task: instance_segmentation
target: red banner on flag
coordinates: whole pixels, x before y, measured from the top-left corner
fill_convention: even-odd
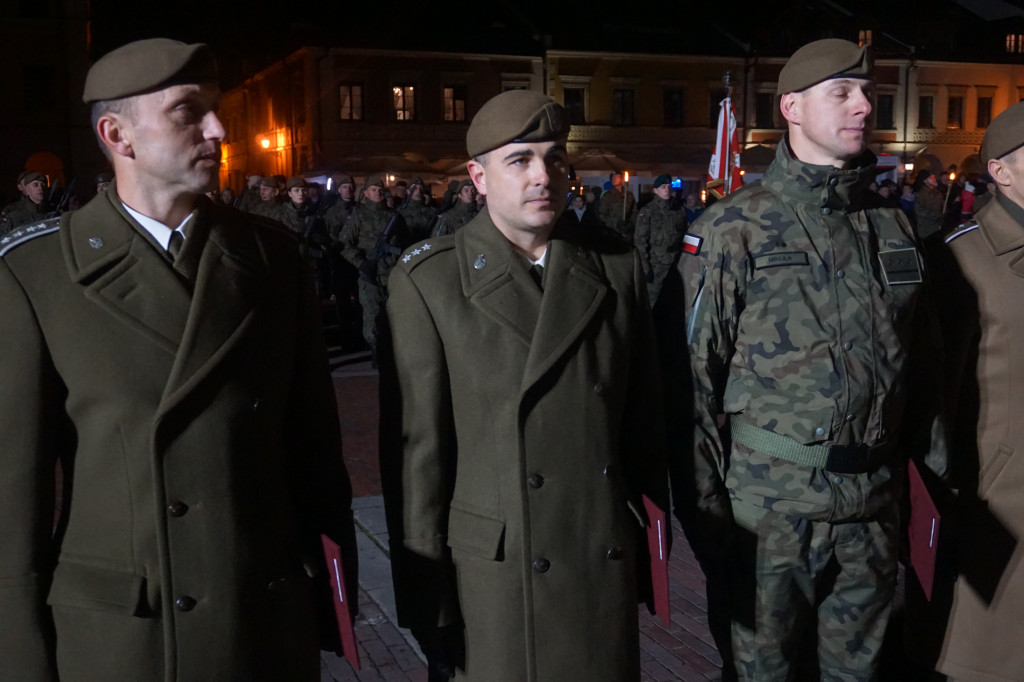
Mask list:
[[[706,186],[707,191],[719,199],[742,186],[742,177],[740,171],[740,150],[738,140],[737,125],[731,98],[727,97],[721,101],[717,130],[717,136],[715,150],[711,159]]]

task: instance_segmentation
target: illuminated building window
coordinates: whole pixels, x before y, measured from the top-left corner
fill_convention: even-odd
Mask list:
[[[412,85],[395,85],[393,88],[393,97],[395,116],[396,120],[405,121],[412,121],[415,117],[415,87]]]
[[[466,96],[467,89],[465,85],[447,85],[443,87],[444,111],[444,120],[449,121],[466,121]]]
[[[861,46],[868,45],[872,44],[872,30],[860,30],[858,33],[858,45]]]
[[[1005,46],[1007,53],[1018,54],[1024,53],[1024,34],[1007,34]]]
[[[948,102],[948,106],[947,129],[962,129],[964,125],[964,98],[961,96],[950,96]]]
[[[635,124],[635,90],[631,89],[615,89],[613,92],[613,99],[612,122],[615,125],[631,125]]]
[[[340,96],[340,118],[343,120],[363,120],[363,108],[362,85],[349,83],[342,83],[339,88]]]

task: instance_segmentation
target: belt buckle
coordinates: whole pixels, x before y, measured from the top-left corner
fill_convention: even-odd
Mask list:
[[[871,448],[865,442],[847,445],[835,446],[830,447],[824,469],[829,472],[843,474],[857,474],[866,472]]]

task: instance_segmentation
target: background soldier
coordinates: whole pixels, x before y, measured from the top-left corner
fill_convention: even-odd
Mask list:
[[[653,188],[654,198],[639,211],[636,224],[635,245],[639,251],[644,270],[647,275],[649,300],[652,309],[658,299],[663,282],[679,256],[682,238],[686,228],[686,224],[683,211],[673,208],[670,201],[671,195],[671,176],[663,174],[655,178]]]
[[[425,185],[422,179],[415,177],[408,187],[408,195],[399,209],[410,235],[412,241],[418,241],[429,236],[429,230],[437,214],[435,209],[424,202],[424,191]]]
[[[916,183],[915,213],[917,220],[917,233],[920,238],[924,239],[941,231],[944,223],[944,212],[943,208],[944,194],[938,187],[936,175],[930,171],[924,171]]]
[[[359,271],[359,299],[363,313],[363,337],[373,353],[375,362],[378,342],[378,319],[387,298],[388,277],[402,250],[411,242],[402,218],[384,202],[384,182],[379,178],[369,180],[363,191],[364,203],[358,206],[343,227],[338,241],[342,249],[342,256]]]
[[[263,177],[257,174],[248,176],[245,189],[238,205],[239,209],[245,212],[252,213],[261,200],[260,188],[262,184]]]
[[[277,180],[273,177],[266,177],[261,180],[259,190],[260,201],[251,207],[250,212],[255,215],[276,219],[280,202],[279,200],[280,190]]]
[[[22,195],[20,199],[6,206],[0,216],[0,236],[9,232],[22,225],[38,222],[47,219],[50,215],[51,210],[46,200],[47,180],[45,175],[37,171],[23,171],[18,178],[17,186]]]
[[[541,93],[515,89],[492,98],[475,116],[467,133],[468,171],[489,205],[455,235],[431,239],[406,252],[392,274],[388,314],[391,342],[382,344],[381,462],[399,621],[419,639],[433,677],[482,682],[536,679],[575,682],[635,682],[640,679],[637,598],[649,573],[646,541],[633,511],[645,492],[661,505],[667,498],[657,367],[643,273],[633,249],[603,230],[584,230],[568,221],[557,224],[569,185],[566,140],[570,128],[563,107]]]
[[[730,656],[721,628],[722,590],[731,604],[732,649],[739,678],[756,681],[793,679],[807,626],[814,621],[821,680],[874,680],[896,585],[899,499],[907,444],[928,442],[928,429],[918,433],[911,418],[930,413],[922,398],[906,413],[912,340],[928,340],[920,295],[922,271],[911,226],[899,209],[867,208],[866,186],[875,176],[875,155],[865,150],[864,129],[870,112],[871,70],[867,49],[841,39],[812,42],[795,52],[779,74],[778,93],[788,131],[762,181],[747,186],[709,207],[685,237],[680,266],[685,284],[697,425],[693,458],[676,473],[681,519],[708,578],[709,617],[728,668]]]
[[[331,199],[324,216],[330,239],[334,242],[338,239],[346,221],[352,214],[358,204],[355,197],[355,183],[352,177],[348,175],[338,175],[334,177],[337,196]]]
[[[635,218],[636,200],[632,193],[626,191],[622,171],[614,171],[608,175],[612,186],[601,195],[599,206],[599,214],[602,221],[606,226],[621,234],[632,245],[635,226]]]
[[[462,180],[456,188],[454,204],[451,208],[438,215],[437,225],[434,231],[434,236],[453,234],[470,221],[477,214],[476,190],[471,179]]]

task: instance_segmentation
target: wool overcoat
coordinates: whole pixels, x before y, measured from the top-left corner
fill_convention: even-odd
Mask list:
[[[381,462],[400,624],[417,630],[464,622],[466,657],[456,679],[492,682],[626,681],[639,679],[637,584],[650,581],[641,496],[644,492],[667,508],[667,489],[657,365],[643,272],[634,249],[606,230],[585,230],[564,220],[548,242],[542,291],[531,277],[527,260],[516,252],[484,211],[454,235],[427,240],[406,251],[391,275],[388,308],[391,340],[382,356],[382,419]]]
[[[151,236],[126,213],[113,186],[79,211],[31,228],[32,237],[0,245],[0,306],[5,326],[0,338],[0,615],[0,680],[125,681],[319,680],[316,572],[324,573],[318,534],[325,532],[344,545],[351,585],[356,573],[349,484],[341,458],[337,415],[310,278],[297,238],[284,228],[201,199],[180,259],[184,278]],[[65,483],[60,520],[54,532],[54,463],[61,461]]]

